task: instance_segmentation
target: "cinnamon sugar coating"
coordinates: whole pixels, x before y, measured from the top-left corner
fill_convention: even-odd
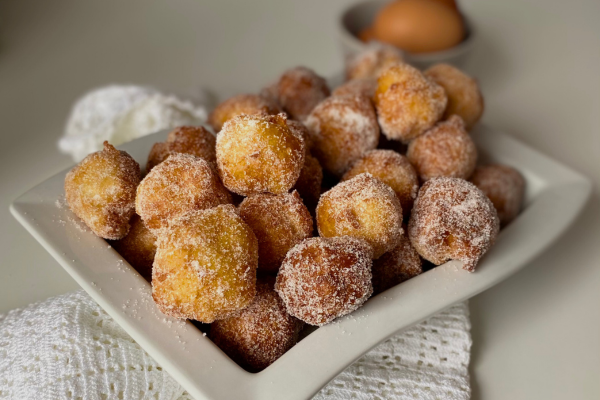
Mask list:
[[[301,122],[294,120],[288,119],[286,122],[288,127],[295,135],[303,138],[305,143],[305,150],[306,154],[309,154],[313,146],[314,146],[313,139],[307,127]]]
[[[228,120],[236,116],[243,114],[277,114],[281,112],[279,105],[269,97],[253,94],[241,94],[230,98],[217,105],[208,117],[208,122],[213,128],[216,133],[220,131],[224,123]]]
[[[392,66],[382,72],[378,79],[378,84],[374,98],[379,123],[383,132],[388,139],[399,140],[406,143],[417,137],[433,126],[443,115],[447,102],[447,98],[443,88],[422,74],[419,70],[405,63],[401,63]]]
[[[205,159],[211,166],[216,168],[216,154],[215,149],[216,139],[213,134],[203,127],[187,126],[183,126],[175,129],[170,132],[165,142],[155,143],[149,153],[146,168],[147,172],[165,160],[171,155],[177,153],[188,154]]]
[[[151,170],[142,181],[138,187],[135,205],[136,211],[141,217],[147,227],[153,231],[166,227],[171,220],[192,211],[210,208],[222,204],[231,203],[231,196],[220,182],[218,176],[204,159],[185,154],[175,153]]]
[[[408,232],[411,243],[422,257],[437,265],[442,264],[449,260],[462,260],[465,269],[472,272],[483,255],[487,252],[494,242],[499,230],[499,219],[493,205],[483,192],[470,182],[457,178],[440,177],[430,179],[421,188],[414,205],[409,223]]]
[[[361,78],[359,79],[352,79],[339,86],[332,92],[332,96],[357,95],[361,95],[366,97],[370,99],[373,99],[377,86],[377,82],[376,78]]]
[[[402,224],[402,209],[398,198],[393,190],[387,185],[366,172],[348,180],[340,183],[322,195],[316,210],[317,225],[320,236],[324,237],[351,236],[365,240],[373,249],[373,258],[378,258],[398,245],[403,231]]]
[[[313,228],[313,223],[311,215],[296,190],[288,194],[276,195],[263,193],[249,196],[240,204],[239,209],[240,216],[251,228],[257,237],[259,245],[259,270],[269,273],[276,274],[286,254],[291,248],[305,239],[312,236]]]
[[[157,250],[153,266],[152,285],[152,293],[154,300],[162,312],[176,318],[197,320],[206,323],[225,318],[246,307],[253,301],[256,291],[256,272],[258,261],[258,242],[251,228],[238,216],[233,205],[221,205],[214,208],[191,212],[172,221],[167,228],[160,230],[157,236]]]
[[[297,67],[288,70],[283,73],[277,85],[277,96],[279,103],[288,114],[295,120],[302,121],[306,118],[316,105],[330,95],[330,91],[325,80],[310,69],[305,67]]]
[[[453,115],[446,121],[441,122],[431,129],[411,142],[408,147],[407,156],[409,160],[413,165],[422,181],[441,176],[468,179],[474,171],[478,155],[474,142],[466,131],[462,120],[459,116]]]
[[[125,237],[129,231],[130,227],[129,221],[135,211],[135,203],[136,189],[141,179],[140,165],[127,153],[116,149],[105,140],[103,150],[89,155],[70,171],[67,173],[64,185],[66,200],[72,212],[76,215],[97,235],[106,239],[116,240]]]
[[[346,80],[370,78],[377,79],[382,72],[389,67],[403,61],[402,53],[396,47],[379,43],[370,43],[363,51],[348,59],[346,63]]]
[[[281,106],[279,102],[279,94],[278,81],[274,81],[269,84],[261,89],[259,93],[259,95],[278,105],[281,109]]]
[[[156,237],[144,224],[140,217],[135,213],[130,222],[131,228],[128,234],[123,238],[117,241],[111,243],[113,248],[141,275],[148,281],[151,281],[152,273],[152,266],[156,251]]]
[[[242,367],[251,372],[258,372],[264,369],[277,360],[297,342],[299,332],[304,323],[287,313],[284,303],[274,289],[275,277],[264,277],[257,280],[257,292],[253,301],[249,306],[228,318],[216,321],[211,325],[209,337],[222,350]]]
[[[386,253],[378,259],[373,261],[372,273],[373,277],[372,281],[373,283],[374,295],[383,292],[397,285],[422,273],[422,260],[418,253],[412,246],[407,236],[403,233],[399,245],[391,251]]]
[[[419,182],[417,174],[415,170],[406,157],[391,150],[382,150],[376,149],[368,152],[360,159],[354,163],[350,169],[341,177],[343,182],[363,173],[369,173],[374,177],[391,187],[397,195],[401,205],[404,217],[408,218],[419,188]]]
[[[448,99],[448,103],[444,115],[444,119],[448,118],[452,115],[457,115],[461,117],[465,123],[466,129],[469,130],[480,120],[484,110],[484,100],[478,85],[477,81],[458,69],[448,64],[436,64],[425,71],[424,74],[431,79],[444,88]]]
[[[346,236],[330,238],[319,237],[307,239],[293,248],[287,255],[278,274],[275,289],[284,302],[288,313],[309,324],[320,326],[358,309],[372,295],[371,270],[371,247],[363,240]]]
[[[522,175],[515,169],[509,166],[496,164],[477,167],[470,181],[477,186],[491,201],[497,211],[501,225],[504,226],[511,222],[519,213],[523,205],[525,186],[525,181]]]
[[[226,122],[218,136],[216,148],[218,169],[224,185],[233,192],[245,196],[255,193],[267,192],[277,194],[285,193],[294,186],[300,174],[304,162],[305,152],[305,145],[304,140],[296,131],[289,128],[284,114],[276,115],[240,115]]]
[[[332,96],[320,103],[312,112],[305,122],[313,138],[314,145],[312,154],[317,158],[324,169],[339,178],[348,169],[350,165],[358,159],[367,151],[376,148],[379,137],[379,127],[377,123],[376,115],[372,105],[368,98],[361,96]]]
[[[311,213],[314,211],[318,203],[321,193],[321,187],[323,179],[323,170],[318,160],[310,154],[306,154],[305,161],[299,177],[294,187],[298,192],[302,198],[304,203]]]

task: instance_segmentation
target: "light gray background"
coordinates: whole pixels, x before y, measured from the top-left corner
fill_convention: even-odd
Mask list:
[[[8,214],[8,205],[18,195],[71,163],[69,158],[58,153],[55,146],[73,101],[89,89],[110,83],[139,83],[187,93],[199,87],[209,87],[222,96],[257,90],[287,67],[305,63],[327,77],[341,70],[342,60],[336,37],[337,17],[350,2],[337,0],[317,1],[165,1],[131,0],[75,1],[56,0],[50,1],[0,1],[0,312],[78,288],[74,281]],[[479,78],[486,100],[485,121],[584,173],[595,182],[594,196],[587,208],[568,233],[545,254],[519,274],[471,300],[473,328],[472,383],[475,399],[600,399],[600,155],[600,23],[600,2],[552,0],[465,0],[460,3],[478,29],[477,47],[466,69]]]

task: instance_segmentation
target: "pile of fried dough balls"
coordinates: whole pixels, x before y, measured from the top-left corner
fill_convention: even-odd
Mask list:
[[[216,135],[203,127],[181,127],[170,132],[165,142],[155,144],[149,155],[144,177],[136,160],[106,142],[102,151],[91,154],[68,173],[65,182],[66,199],[72,211],[97,235],[108,240],[118,252],[152,284],[152,296],[161,311],[170,316],[211,324],[209,337],[232,358],[249,371],[260,371],[275,361],[296,343],[303,324],[322,326],[361,307],[372,296],[422,273],[426,263],[439,265],[449,260],[460,260],[470,272],[493,244],[501,225],[509,224],[521,210],[525,181],[517,170],[505,165],[477,165],[477,149],[469,133],[483,113],[483,100],[476,81],[451,65],[438,64],[423,72],[403,62],[399,54],[388,47],[371,47],[347,63],[347,81],[331,93],[325,80],[307,67],[288,69],[277,82],[256,94],[243,94],[227,100],[216,107],[208,120]]]

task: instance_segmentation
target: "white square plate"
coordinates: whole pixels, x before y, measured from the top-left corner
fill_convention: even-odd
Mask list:
[[[46,180],[17,199],[11,206],[11,211],[16,218],[90,295],[153,357],[196,399],[307,399],[355,360],[370,349],[396,333],[456,303],[471,297],[496,284],[525,266],[530,260],[552,244],[577,216],[590,194],[591,186],[588,180],[577,173],[513,139],[484,126],[479,126],[472,134],[480,150],[481,159],[513,165],[524,175],[527,183],[525,208],[519,217],[500,233],[495,245],[480,263],[474,274],[461,270],[461,262],[448,262],[389,290],[371,299],[358,311],[331,324],[317,329],[265,370],[255,374],[247,372],[231,360],[190,322],[180,322],[165,316],[158,311],[150,295],[150,285],[102,239],[91,233],[65,206],[59,207],[57,202],[63,195],[64,171]],[[152,143],[166,139],[166,131],[132,141],[120,147],[130,153],[143,167]]]

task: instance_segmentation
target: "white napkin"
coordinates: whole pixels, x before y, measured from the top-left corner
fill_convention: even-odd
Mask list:
[[[199,125],[206,121],[207,115],[205,108],[189,98],[184,99],[171,94],[164,94],[151,87],[128,85],[110,85],[105,87],[94,89],[79,99],[73,107],[65,128],[65,133],[58,144],[60,150],[71,155],[75,161],[79,161],[92,152],[101,150],[105,139],[115,146],[123,143],[165,129],[169,129],[184,125]]]
[[[72,400],[133,399],[169,399],[188,400],[192,398],[152,358],[83,291],[79,290],[0,315],[0,399]],[[471,342],[467,304],[463,303],[452,307],[422,323],[399,334],[374,349],[343,372],[318,393],[315,399],[451,399],[462,400],[470,397],[468,366]]]

